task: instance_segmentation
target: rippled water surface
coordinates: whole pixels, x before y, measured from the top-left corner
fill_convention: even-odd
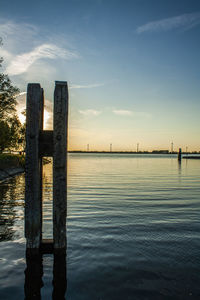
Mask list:
[[[80,154],[70,154],[68,162],[68,184],[67,253],[67,280],[66,299],[76,300],[115,299],[200,299],[200,164],[200,160],[183,160],[179,165],[176,157],[152,155]],[[27,268],[25,254],[24,225],[24,174],[0,183],[0,299],[23,299],[28,287],[27,282]],[[47,238],[52,238],[52,165],[44,165],[43,188],[43,208],[44,214],[43,235]],[[41,299],[51,299],[53,290],[52,282],[53,278],[53,255],[44,255],[42,263],[43,273],[41,288]],[[39,296],[32,299],[40,299]]]

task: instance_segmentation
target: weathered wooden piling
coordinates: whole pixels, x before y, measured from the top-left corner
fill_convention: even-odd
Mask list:
[[[182,150],[183,149],[179,148],[178,157],[178,161],[181,162],[182,156]]]
[[[58,82],[57,80],[54,95],[54,122],[53,143],[54,147],[53,156],[53,229],[54,249],[64,249],[66,246],[66,214],[67,208],[66,204],[67,174],[67,138],[68,106],[68,88],[66,82]]]
[[[43,130],[44,98],[43,90],[39,84],[28,84],[27,93],[27,101],[26,140],[26,169],[25,216],[25,235],[27,242],[27,250],[38,252],[40,249],[42,253],[66,250],[66,229],[67,195],[67,132],[68,110],[68,91],[67,82],[56,82],[54,97],[54,131]],[[42,240],[42,157],[49,156],[53,157],[53,240]]]
[[[25,179],[26,177],[25,198],[25,235],[27,242],[27,248],[38,249],[40,246],[42,235],[42,210],[41,201],[42,193],[41,189],[42,185],[41,181],[42,179],[42,163],[41,158],[39,155],[39,138],[40,132],[43,128],[43,109],[44,105],[43,100],[43,92],[39,84],[28,84],[27,93],[26,116],[26,172]]]

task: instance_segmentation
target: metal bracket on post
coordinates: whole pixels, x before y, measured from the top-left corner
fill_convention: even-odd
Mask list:
[[[27,242],[27,250],[31,253],[37,253],[41,250],[42,253],[62,253],[66,251],[66,225],[67,203],[67,133],[68,111],[68,89],[67,82],[56,81],[54,96],[54,131],[43,130],[44,100],[44,95],[43,90],[38,83],[29,84],[27,89],[26,124],[26,160],[25,177],[26,181],[25,196],[25,235]],[[53,157],[53,240],[42,240],[42,157],[47,156]]]

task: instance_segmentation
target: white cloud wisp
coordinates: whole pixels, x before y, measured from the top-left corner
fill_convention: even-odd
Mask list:
[[[8,66],[6,70],[6,72],[10,75],[18,75],[26,72],[31,65],[38,60],[42,58],[54,59],[59,58],[68,59],[78,58],[78,55],[68,50],[64,49],[52,44],[42,44],[34,49],[30,52],[19,55],[14,58]]]
[[[133,112],[128,110],[113,110],[113,113],[117,115],[126,116],[132,116],[133,114]]]
[[[80,85],[74,84],[70,85],[70,89],[87,89],[99,87],[106,85],[103,83],[97,83],[95,84],[84,85]]]
[[[88,109],[86,110],[79,110],[79,113],[86,116],[97,116],[101,114],[103,112],[96,110],[92,109]]]
[[[142,117],[147,118],[151,117],[151,114],[144,112],[137,112],[129,110],[115,110],[117,109],[111,111],[116,115],[122,116],[137,117]]]
[[[200,11],[196,13],[184,14],[182,15],[169,18],[162,19],[157,21],[150,22],[138,27],[135,32],[139,34],[146,32],[158,32],[167,31],[182,27],[187,30],[200,24]]]

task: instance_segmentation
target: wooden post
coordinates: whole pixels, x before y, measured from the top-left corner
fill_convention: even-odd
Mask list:
[[[68,91],[67,82],[56,82],[54,97],[54,131],[43,130],[44,98],[44,93],[39,84],[28,84],[27,93],[26,116],[26,159],[25,178],[26,182],[25,195],[25,236],[27,241],[26,245],[27,249],[26,253],[27,263],[27,268],[25,272],[25,299],[41,298],[42,277],[43,273],[42,260],[42,255],[46,253],[54,253],[54,274],[53,283],[54,287],[53,292],[52,299],[64,299],[66,288],[66,225],[67,203],[67,133],[68,111]],[[49,156],[53,157],[53,240],[42,240],[42,156]]]
[[[182,156],[182,152],[181,148],[179,148],[178,157],[178,161],[181,162]]]
[[[26,173],[25,178],[26,182],[25,195],[25,236],[27,240],[27,249],[32,249],[39,250],[41,240],[42,236],[42,205],[41,203],[42,199],[41,182],[42,178],[41,167],[42,169],[41,160],[39,156],[39,134],[43,127],[43,105],[44,107],[43,91],[40,86],[40,84],[28,84],[27,92],[26,121]]]
[[[54,122],[53,141],[54,145],[53,158],[53,228],[54,250],[66,249],[66,225],[67,203],[67,143],[67,133],[68,111],[68,91],[67,82],[62,82],[56,81],[54,96]]]
[[[68,111],[68,91],[67,82],[56,82],[54,97],[54,131],[49,131],[43,130],[44,96],[43,90],[39,84],[28,84],[27,97],[27,109],[26,132],[26,184],[25,207],[25,236],[27,240],[27,251],[29,248],[31,253],[37,253],[40,249],[42,253],[51,253],[56,251],[60,254],[60,250],[66,250],[66,229],[67,199],[67,133]],[[49,156],[53,157],[53,240],[42,240],[42,156]]]

